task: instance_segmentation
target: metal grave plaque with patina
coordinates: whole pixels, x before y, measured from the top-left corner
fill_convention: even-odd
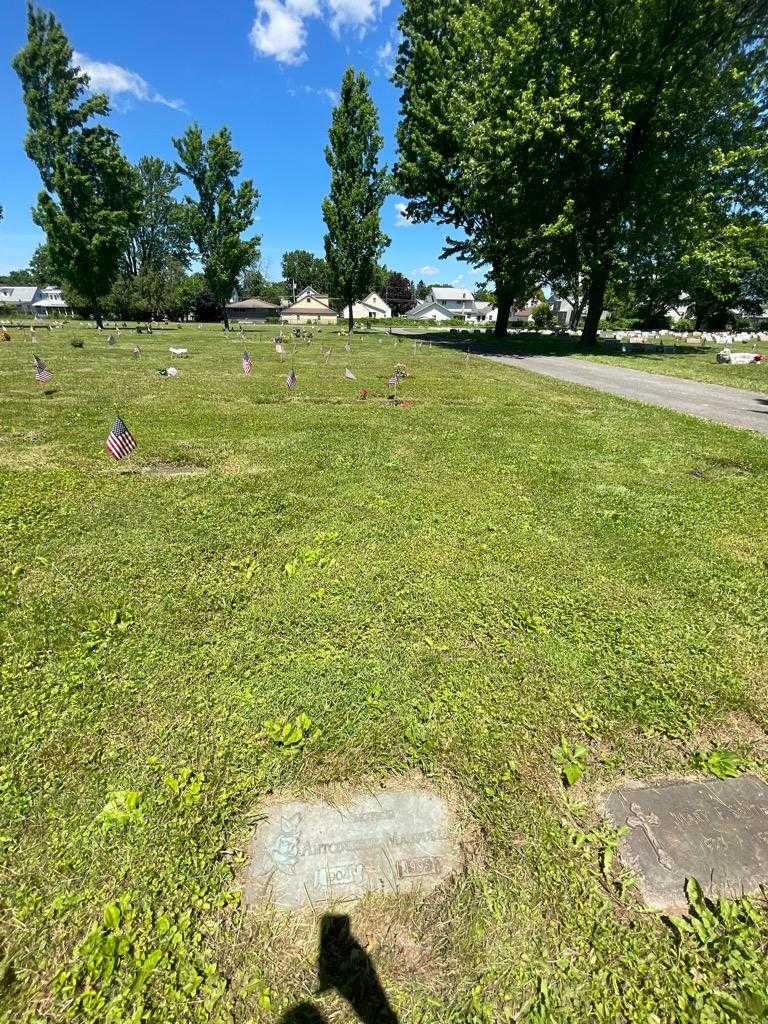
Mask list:
[[[273,803],[267,810],[249,847],[249,862],[244,887],[246,903],[267,901],[286,909],[356,900],[368,892],[391,893],[432,890],[462,866],[458,845],[451,837],[449,809],[445,801],[432,792],[413,789],[384,791],[356,796],[345,803],[332,804],[325,801]]]
[[[708,895],[734,897],[756,892],[762,884],[768,884],[768,785],[756,776],[746,775],[735,779],[660,783],[656,785],[631,784],[614,790],[604,800],[605,813],[614,827],[626,826],[631,829],[619,848],[622,861],[637,874],[640,893],[649,906],[662,910],[679,910],[686,906],[685,881],[694,877]]]

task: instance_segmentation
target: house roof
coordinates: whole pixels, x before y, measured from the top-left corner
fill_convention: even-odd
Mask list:
[[[227,307],[229,309],[248,309],[255,308],[278,309],[278,306],[255,297],[237,302],[229,303]]]
[[[37,293],[38,289],[36,286],[18,286],[0,285],[0,300],[8,302],[23,303],[31,303]]]
[[[474,297],[470,291],[464,289],[449,287],[432,287],[431,292],[436,302],[440,302],[461,300],[468,301],[473,301]]]
[[[421,313],[426,311],[431,308],[437,308],[444,312],[448,318],[452,318],[454,314],[454,311],[452,311],[437,301],[429,300],[424,300],[405,314],[407,316],[412,317],[417,316]]]
[[[63,309],[68,308],[68,304],[61,298],[53,298],[49,299],[42,299],[37,301],[32,304],[33,308],[54,308]]]

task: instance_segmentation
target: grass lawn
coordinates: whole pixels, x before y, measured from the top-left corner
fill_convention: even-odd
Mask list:
[[[352,1018],[337,994],[316,995],[317,920],[240,907],[237,876],[261,804],[275,789],[424,777],[461,804],[471,822],[467,870],[455,883],[422,901],[370,898],[352,911],[352,922],[402,1023],[760,1021],[768,1012],[768,912],[758,899],[698,912],[684,933],[640,905],[631,879],[610,856],[615,839],[594,810],[599,793],[626,778],[695,773],[696,757],[725,746],[761,774],[768,768],[768,554],[768,449],[761,437],[623,401],[438,347],[378,335],[355,336],[350,354],[335,333],[297,347],[298,388],[290,394],[268,330],[247,335],[254,373],[241,373],[242,340],[193,326],[140,338],[124,332],[113,349],[92,329],[57,331],[0,343],[0,744],[0,1019],[9,1022],[272,1022],[308,998],[333,1022]],[[561,736],[588,749],[586,773],[567,790],[550,752]],[[319,734],[289,751],[267,737],[263,723],[308,715]],[[122,414],[140,446],[129,461],[113,463],[103,445],[116,411]],[[386,381],[397,361],[409,368],[398,407],[386,401]],[[179,343],[191,350],[176,380],[156,375]],[[34,383],[32,351],[39,352],[55,376],[48,386]]]
[[[690,351],[679,353],[665,353],[639,352],[627,355],[604,352],[600,342],[593,351],[583,349],[576,338],[561,340],[553,336],[528,334],[521,336],[511,331],[507,340],[497,341],[488,333],[474,344],[493,354],[524,353],[567,355],[617,366],[762,392],[768,392],[768,342],[754,345],[755,350],[763,354],[764,360],[760,363],[742,365],[718,364],[715,357],[722,346],[709,343],[705,350],[691,344]],[[753,344],[734,343],[733,352],[752,351]],[[661,340],[668,344],[684,344],[679,337],[670,336]]]

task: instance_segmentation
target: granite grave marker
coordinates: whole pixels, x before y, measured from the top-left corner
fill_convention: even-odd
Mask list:
[[[618,788],[604,798],[604,812],[614,827],[629,826],[629,834],[621,841],[619,852],[623,863],[637,874],[640,892],[647,905],[660,910],[680,910],[686,907],[685,884],[687,878],[695,877],[707,895],[734,897],[757,892],[761,884],[768,884],[768,785],[756,776],[746,775],[735,779],[667,782],[654,785],[632,784]]]
[[[432,890],[462,866],[458,845],[451,836],[449,808],[443,799],[427,790],[391,790],[359,795],[343,803],[289,801],[270,805],[258,826],[249,848],[249,862],[244,882],[244,894],[247,904],[266,901],[287,909],[354,901],[369,892],[393,893]]]

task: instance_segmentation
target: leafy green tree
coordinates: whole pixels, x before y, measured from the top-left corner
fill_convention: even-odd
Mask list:
[[[229,325],[226,307],[231,298],[240,275],[259,256],[260,236],[244,239],[240,236],[252,225],[260,195],[249,178],[236,185],[235,180],[242,170],[242,156],[233,148],[230,130],[224,127],[205,140],[200,126],[193,123],[181,137],[173,140],[179,159],[175,170],[192,181],[197,193],[197,199],[186,198],[189,233],[195,244],[213,299],[222,309],[226,330]]]
[[[403,89],[398,186],[410,200],[407,214],[416,220],[434,217],[467,232],[462,255],[475,262],[485,254],[495,271],[514,281],[524,276],[557,283],[577,279],[586,291],[585,340],[594,341],[610,276],[639,254],[661,253],[675,233],[686,233],[703,197],[716,194],[726,204],[765,208],[765,148],[762,141],[765,98],[767,8],[762,0],[643,0],[629,5],[616,0],[472,0],[465,3],[406,0],[401,25],[404,34],[395,78]],[[476,47],[477,38],[494,39],[494,46]]]
[[[416,303],[413,283],[400,272],[394,271],[389,274],[384,292],[382,296],[391,308],[394,316],[401,316],[413,307]]]
[[[307,287],[312,287],[320,293],[328,293],[330,289],[328,265],[325,259],[316,256],[307,250],[298,249],[284,253],[281,263],[281,269],[286,287],[285,291],[291,297],[294,289],[298,293]]]
[[[42,286],[46,284],[60,284],[52,266],[51,265],[48,247],[46,243],[38,245],[30,260],[29,269],[35,283]]]
[[[365,75],[348,68],[342,80],[339,102],[333,112],[326,157],[331,173],[330,191],[322,207],[327,230],[324,240],[332,290],[344,306],[349,306],[348,329],[352,333],[354,325],[352,304],[365,296],[375,279],[378,259],[389,241],[380,226],[380,211],[389,189],[389,178],[386,168],[379,166],[379,155],[384,141],[379,131],[378,113],[369,93],[369,82]]]
[[[175,166],[155,156],[143,156],[135,167],[137,187],[140,195],[138,220],[129,238],[125,256],[125,265],[128,273],[135,276],[150,270],[159,271],[170,264],[189,266],[191,255],[191,243],[188,220],[184,204],[177,201],[173,195],[180,185],[180,178]]]
[[[102,322],[102,303],[117,275],[127,236],[136,220],[138,199],[130,166],[121,153],[114,132],[104,126],[88,124],[95,115],[108,115],[109,107],[106,97],[98,94],[82,98],[88,87],[88,77],[72,64],[72,48],[55,16],[28,6],[28,34],[26,44],[12,62],[21,81],[29,128],[25,141],[26,152],[37,166],[44,184],[32,217],[46,233],[48,266],[61,285],[80,296],[99,326]]]

